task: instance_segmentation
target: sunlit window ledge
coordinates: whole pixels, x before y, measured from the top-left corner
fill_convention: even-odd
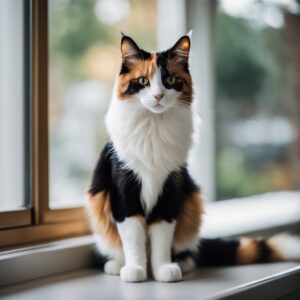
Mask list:
[[[277,230],[290,230],[291,226],[300,222],[300,192],[283,192],[269,193],[238,199],[240,198],[212,203],[207,203],[205,207],[205,212],[201,234],[206,237],[223,237],[247,234],[272,233]]]
[[[277,231],[284,231],[291,228],[291,226],[299,223],[300,219],[300,192],[282,192],[278,193],[271,193],[239,199],[230,200],[212,203],[206,203],[205,208],[205,215],[201,232],[201,235],[207,237],[223,237],[248,234],[256,234],[263,235]],[[11,284],[64,272],[77,270],[92,266],[91,254],[94,247],[94,241],[92,235],[75,238],[71,238],[55,242],[41,244],[41,245],[30,246],[2,252],[0,256],[0,286]]]

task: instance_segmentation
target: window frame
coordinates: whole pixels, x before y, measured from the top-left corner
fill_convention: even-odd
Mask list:
[[[26,155],[25,164],[26,170],[29,174],[28,178],[25,178],[26,190],[25,200],[27,196],[30,200],[31,206],[26,208],[10,211],[0,212],[0,247],[9,247],[27,243],[31,243],[56,239],[85,234],[89,233],[88,227],[86,223],[85,213],[83,207],[75,207],[63,209],[50,209],[49,202],[49,168],[48,97],[48,0],[25,0],[25,14],[29,24],[25,26],[25,86],[27,90],[25,93],[29,101],[25,101],[28,105],[25,112],[27,121],[25,127],[26,135],[29,136],[25,150]]]
[[[25,208],[26,209],[21,209],[13,211],[0,212],[0,231],[2,228],[6,228],[19,226],[23,226],[31,224],[31,212],[30,210]],[[0,232],[0,240],[1,238],[1,230]]]
[[[214,54],[215,42],[215,27],[217,7],[218,3],[217,0],[207,0],[203,1],[193,0],[185,0],[185,6],[186,32],[194,28],[192,35],[191,60],[192,58],[191,71],[194,85],[195,107],[197,114],[202,119],[196,121],[196,134],[198,142],[194,144],[191,150],[189,160],[189,166],[193,178],[199,183],[205,202],[216,202],[216,145],[215,122],[215,58]]]

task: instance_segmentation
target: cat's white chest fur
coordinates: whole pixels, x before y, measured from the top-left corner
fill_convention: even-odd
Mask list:
[[[145,110],[136,103],[127,101],[121,101],[113,99],[106,117],[106,125],[119,159],[125,162],[126,166],[135,172],[142,183],[141,200],[145,210],[149,213],[156,204],[158,197],[161,192],[165,181],[169,173],[179,168],[186,161],[192,138],[192,115],[190,106],[173,107],[162,114],[155,114]]]

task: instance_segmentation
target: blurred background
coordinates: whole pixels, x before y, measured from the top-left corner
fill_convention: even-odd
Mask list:
[[[283,190],[299,190],[300,182],[300,28],[299,2],[283,0],[204,1],[191,5],[192,1],[175,1],[157,0],[142,1],[134,0],[51,0],[49,21],[50,53],[49,75],[50,149],[50,202],[52,207],[82,204],[99,152],[108,138],[104,126],[104,118],[110,99],[113,82],[120,66],[120,31],[132,36],[144,49],[155,50],[170,46],[182,34],[193,28],[192,70],[194,75],[195,91],[198,111],[203,120],[200,148],[207,150],[200,152],[195,151],[191,159],[195,166],[194,170],[207,195],[208,201],[221,200]],[[199,5],[199,11],[195,10],[195,5]]]

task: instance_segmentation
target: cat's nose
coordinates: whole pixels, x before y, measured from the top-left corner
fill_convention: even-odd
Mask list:
[[[157,94],[152,96],[155,98],[158,102],[159,102],[164,95],[162,94]]]

